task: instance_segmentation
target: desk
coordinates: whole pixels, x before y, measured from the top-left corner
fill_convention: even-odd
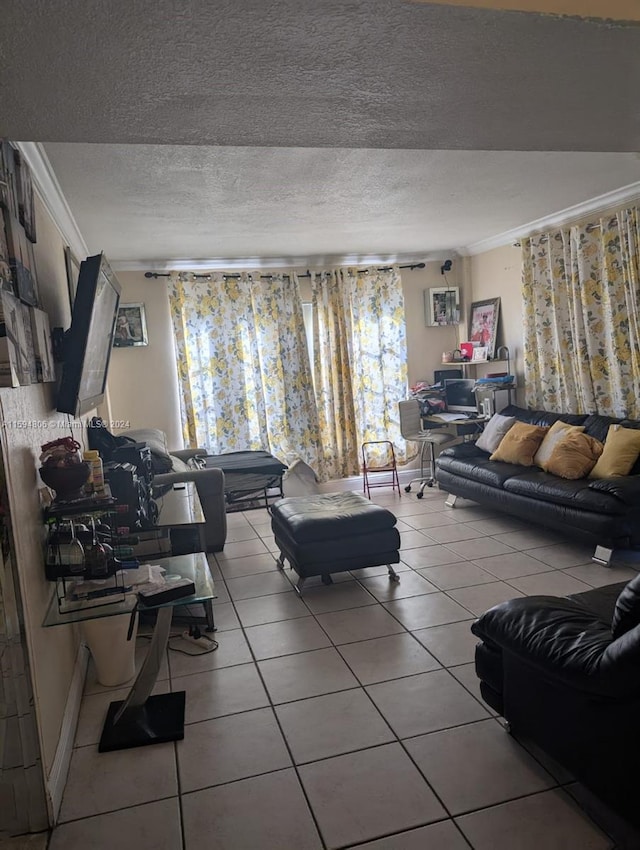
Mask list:
[[[444,429],[458,437],[468,440],[479,435],[483,431],[485,424],[490,420],[485,417],[480,417],[473,419],[466,419],[449,422],[444,422],[435,416],[422,416],[422,425],[426,430]]]

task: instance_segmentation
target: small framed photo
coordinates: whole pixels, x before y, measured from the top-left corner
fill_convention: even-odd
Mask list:
[[[488,359],[487,356],[488,350],[487,346],[478,346],[474,348],[472,354],[472,362],[485,361]]]
[[[119,307],[114,340],[114,347],[140,346],[144,346],[148,345],[147,329],[146,324],[145,308],[143,303],[132,303],[128,304],[121,304]]]
[[[468,340],[474,343],[474,361],[476,347],[486,347],[486,359],[493,359],[495,352],[500,306],[500,297],[472,303],[470,310],[469,331]]]
[[[425,308],[425,322],[427,326],[436,326],[457,325],[460,321],[460,306],[459,287],[437,287],[424,290]]]

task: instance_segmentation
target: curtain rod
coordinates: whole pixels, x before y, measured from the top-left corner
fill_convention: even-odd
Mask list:
[[[163,277],[170,277],[171,273],[150,272],[145,272],[145,277],[155,279]],[[416,264],[399,265],[399,269],[408,269],[412,270],[418,268],[425,268],[425,262],[415,263]],[[192,273],[192,279],[211,279],[212,273],[202,274]],[[222,279],[237,279],[242,276],[239,274],[228,274],[222,273]],[[311,278],[312,274],[308,269],[307,272],[299,274],[297,278]],[[260,274],[260,279],[273,279],[274,275],[264,275]],[[376,269],[379,271],[387,271],[392,269],[392,266],[383,267]],[[290,274],[284,274],[283,277],[289,278]],[[316,272],[315,275],[321,274],[320,272]]]

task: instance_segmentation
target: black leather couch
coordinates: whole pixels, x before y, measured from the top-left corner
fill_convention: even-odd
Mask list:
[[[472,632],[482,640],[476,647],[476,667],[484,700],[508,721],[512,733],[537,744],[608,805],[636,827],[640,826],[639,784],[640,756],[640,581],[640,575],[627,584],[617,584],[563,598],[542,596],[513,599],[493,607],[472,624]]]
[[[442,451],[436,461],[438,486],[454,496],[461,496],[563,532],[583,540],[589,540],[598,546],[596,560],[607,563],[614,548],[626,548],[640,544],[640,459],[636,463],[629,476],[605,479],[565,480],[535,467],[527,467],[489,460],[489,454],[472,443],[463,443]],[[532,424],[550,426],[557,420],[585,426],[585,433],[604,443],[610,423],[621,423],[624,427],[640,429],[640,422],[597,415],[560,414],[539,410],[530,410],[511,405],[501,411],[502,416],[515,416],[518,420]],[[447,503],[453,505],[454,499]]]

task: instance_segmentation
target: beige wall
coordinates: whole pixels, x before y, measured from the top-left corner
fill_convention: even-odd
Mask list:
[[[35,703],[45,776],[49,776],[56,750],[79,641],[73,627],[42,628],[42,622],[54,590],[53,585],[45,580],[42,548],[44,533],[37,489],[42,486],[37,472],[40,445],[67,433],[67,429],[57,428],[56,423],[64,426],[63,417],[54,412],[55,384],[37,384],[26,387],[0,389],[0,410],[3,426],[0,432],[14,534],[17,567],[25,615],[26,636],[35,697]],[[68,328],[70,311],[67,289],[62,238],[36,198],[37,229],[38,243],[34,246],[40,298],[43,307],[49,314],[52,326],[59,324]],[[15,423],[29,423],[32,427],[15,427]]]
[[[440,270],[442,261],[427,263],[425,269],[403,270],[402,274],[407,332],[407,354],[409,387],[421,380],[432,381],[434,370],[447,367],[441,363],[443,351],[451,351],[466,339],[469,302],[467,276],[464,259],[454,259],[451,271],[446,274],[446,281]],[[434,327],[426,325],[424,302],[424,292],[430,288],[448,286],[459,286],[461,301],[461,324],[457,326]]]
[[[498,345],[505,345],[509,348],[511,357],[511,372],[516,375],[518,389],[516,396],[518,403],[523,403],[523,324],[521,286],[521,252],[519,247],[505,246],[469,258],[470,275],[473,301],[479,301],[500,296],[500,312]],[[478,367],[479,371],[488,371],[487,367]]]
[[[159,428],[167,433],[169,448],[181,448],[182,444],[177,377],[166,278],[146,279],[142,272],[118,272],[117,277],[122,287],[121,303],[143,303],[145,307],[149,345],[127,348],[115,348],[112,353],[108,381],[110,412],[111,419],[129,421],[131,428]]]

